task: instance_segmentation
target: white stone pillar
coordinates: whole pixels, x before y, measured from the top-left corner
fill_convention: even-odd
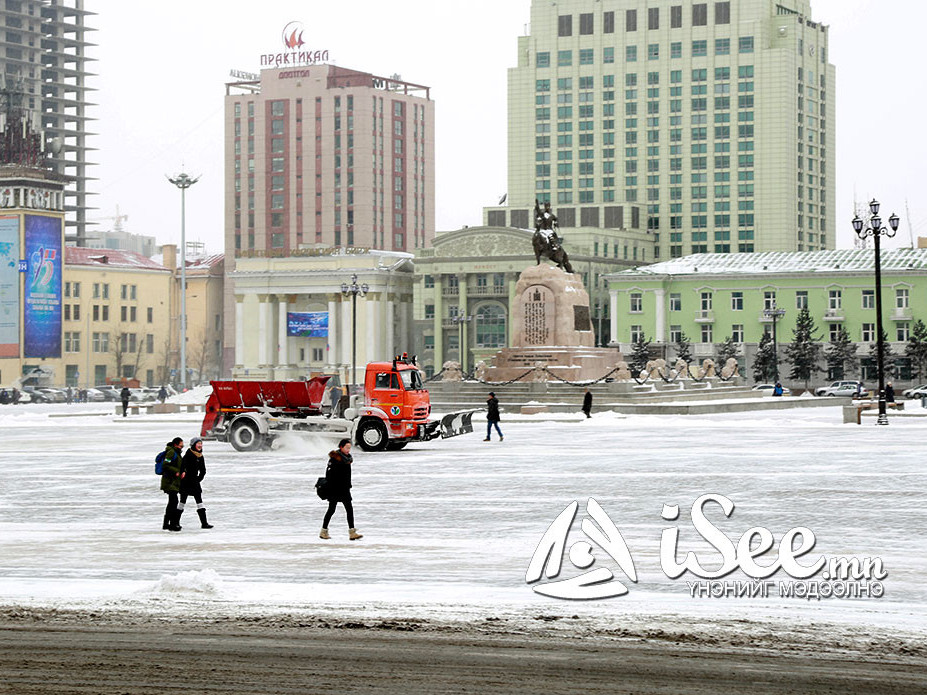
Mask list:
[[[386,355],[385,359],[389,359],[393,357],[396,351],[395,338],[394,313],[394,303],[391,295],[385,303],[386,319],[385,317],[386,324],[385,328],[386,342]]]
[[[327,360],[329,368],[334,368],[341,363],[339,339],[340,341],[340,330],[344,330],[339,326],[338,315],[338,304],[333,298],[328,303],[328,319]]]
[[[655,331],[655,341],[658,343],[666,343],[666,292],[664,288],[655,289],[656,308],[655,313],[656,320]]]
[[[389,357],[381,355],[378,347],[379,339],[378,341],[379,328],[377,319],[378,295],[368,294],[364,301],[366,317],[364,324],[366,336],[366,347],[364,364],[371,361],[376,361],[387,360]]]
[[[234,363],[236,367],[243,367],[245,358],[244,335],[244,296],[240,295],[236,295],[235,300],[236,304],[235,311],[235,350]]]
[[[260,368],[268,366],[268,351],[269,333],[268,326],[270,317],[269,312],[269,298],[265,295],[259,295],[258,328],[258,367]]]
[[[341,325],[342,329],[341,352],[341,363],[347,366],[345,370],[345,373],[348,383],[351,379],[350,373],[352,356],[352,298],[343,298],[341,302]]]
[[[619,325],[618,320],[618,294],[617,290],[612,289],[609,291],[610,301],[610,345],[615,346],[619,344],[618,337],[618,329]]]
[[[278,366],[282,368],[289,366],[288,333],[288,323],[287,319],[288,307],[288,295],[279,295],[278,300]]]
[[[394,348],[397,353],[408,352],[413,348],[414,342],[410,333],[410,315],[413,309],[410,297],[410,301],[400,301],[399,308],[399,313],[400,323],[398,345],[395,344],[397,341],[394,340]]]

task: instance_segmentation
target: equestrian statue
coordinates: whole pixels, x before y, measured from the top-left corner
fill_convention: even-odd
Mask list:
[[[562,240],[557,233],[558,227],[557,217],[552,212],[550,202],[545,202],[542,211],[540,203],[536,198],[535,215],[535,231],[532,241],[538,266],[542,257],[550,259],[560,268],[568,273],[574,273],[568,255],[562,246]]]

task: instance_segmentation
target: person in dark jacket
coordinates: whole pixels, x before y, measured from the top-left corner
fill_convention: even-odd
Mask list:
[[[503,441],[503,435],[499,426],[500,418],[499,402],[496,398],[494,392],[490,392],[487,401],[487,435],[484,441],[491,441],[491,433],[494,425],[499,437],[499,442]]]
[[[589,388],[585,388],[582,411],[586,416],[587,418],[591,418],[591,412],[592,406],[593,396]]]
[[[128,387],[123,387],[120,393],[120,398],[122,403],[123,417],[127,417],[127,410],[131,394]]]
[[[192,495],[197,505],[197,512],[203,529],[210,529],[214,527],[207,520],[205,504],[203,504],[201,482],[206,475],[205,462],[203,454],[203,440],[199,437],[194,437],[191,441],[189,448],[183,456],[181,460],[180,500],[177,506],[178,510],[177,518],[178,522],[184,510],[187,499]]]
[[[165,511],[162,529],[178,532],[183,528],[179,525],[180,514],[178,507],[178,495],[180,491],[182,479],[181,454],[184,445],[182,437],[175,437],[172,441],[166,444],[165,453],[163,462],[160,489],[167,494],[169,498]]]
[[[888,403],[895,403],[895,392],[893,387],[892,382],[888,382],[885,388],[885,401]]]
[[[351,491],[351,466],[353,459],[350,453],[352,445],[350,439],[341,439],[337,450],[330,452],[326,475],[325,491],[329,506],[324,518],[319,537],[323,539],[330,539],[328,526],[339,502],[345,507],[349,529],[349,539],[353,541],[363,537],[355,527]]]
[[[158,399],[162,405],[165,401],[168,395],[166,389],[162,384],[158,393]]]
[[[775,397],[782,397],[784,394],[784,390],[780,382],[776,382],[774,386],[773,393],[772,395]]]

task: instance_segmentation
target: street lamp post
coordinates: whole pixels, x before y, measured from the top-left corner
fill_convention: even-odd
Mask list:
[[[352,348],[351,387],[355,386],[356,372],[356,340],[357,320],[356,301],[358,296],[364,297],[369,290],[369,286],[365,283],[359,285],[357,274],[352,274],[351,284],[343,283],[341,288],[343,297],[346,298],[351,297],[352,301]]]
[[[877,425],[889,425],[886,410],[884,364],[884,342],[882,324],[881,258],[880,257],[880,240],[883,235],[889,238],[893,237],[899,228],[899,217],[893,213],[889,220],[890,229],[882,226],[882,220],[879,215],[880,203],[874,199],[870,204],[871,215],[868,228],[858,215],[853,217],[852,224],[855,232],[862,241],[872,236],[874,241],[875,259],[875,283],[877,346],[877,366],[879,383],[878,406],[879,411]]]
[[[464,324],[469,324],[472,320],[472,316],[459,315],[451,317],[451,321],[458,325],[458,348],[462,373],[466,373],[466,351],[463,338],[463,330]]]
[[[774,364],[775,376],[775,381],[778,383],[780,379],[777,340],[777,321],[787,312],[783,309],[777,308],[774,300],[770,307],[764,310],[763,314],[767,318],[771,318],[773,325]]]
[[[200,177],[192,178],[184,172],[173,178],[168,177],[169,181],[180,189],[182,205],[181,216],[181,254],[180,262],[181,270],[181,294],[180,347],[182,389],[186,390],[188,382],[186,364],[186,273],[185,250],[185,191],[198,181]]]

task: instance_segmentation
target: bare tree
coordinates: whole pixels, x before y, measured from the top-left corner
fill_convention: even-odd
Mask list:
[[[207,331],[204,329],[193,343],[191,354],[192,363],[197,373],[197,379],[203,382],[205,373],[212,368],[213,356]]]
[[[176,356],[172,346],[170,336],[166,336],[161,350],[159,362],[160,362],[159,368],[160,383],[165,384],[170,382],[170,374],[176,363]]]

